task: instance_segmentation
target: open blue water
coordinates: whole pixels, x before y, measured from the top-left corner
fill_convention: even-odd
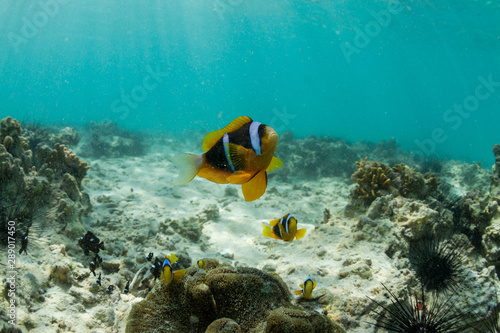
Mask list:
[[[378,1],[356,0],[127,0],[86,1],[66,0],[0,0],[0,115],[49,123],[86,124],[91,120],[112,119],[125,128],[179,133],[191,129],[210,131],[223,126],[237,116],[246,115],[272,126],[280,132],[291,130],[299,137],[310,135],[339,137],[353,141],[363,140],[380,141],[395,137],[403,146],[424,157],[436,154],[440,157],[482,162],[487,169],[493,164],[492,144],[500,142],[500,5],[497,1],[475,0],[392,0]]]

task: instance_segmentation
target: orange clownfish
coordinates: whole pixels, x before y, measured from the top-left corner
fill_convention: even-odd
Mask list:
[[[177,262],[178,259],[173,253],[169,256],[165,256],[165,258],[162,269],[162,277],[167,283],[171,283],[174,279],[178,280],[186,273],[185,269],[178,270],[174,272],[172,266],[174,264]]]
[[[256,200],[264,194],[267,186],[267,173],[283,165],[282,161],[274,156],[278,141],[278,134],[270,127],[255,121],[245,115],[235,119],[222,129],[211,132],[205,136],[201,149],[207,153],[201,155],[187,154],[177,155],[170,160],[181,170],[175,185],[183,185],[189,182],[197,175],[219,184],[241,184],[244,197],[246,201]]]
[[[297,240],[305,236],[306,229],[301,229],[297,230],[297,220],[289,213],[279,219],[276,219],[269,222],[270,225],[263,223],[263,233],[265,237],[269,237],[286,241],[292,241],[295,237]]]
[[[299,295],[303,295],[303,297],[307,299],[311,297],[313,289],[316,287],[316,282],[313,281],[309,275],[303,284],[300,284],[301,290],[294,291],[295,293]]]

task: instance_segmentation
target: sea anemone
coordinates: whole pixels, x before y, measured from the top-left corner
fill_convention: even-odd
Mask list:
[[[409,255],[410,264],[414,271],[417,278],[425,289],[439,292],[443,291],[452,290],[458,285],[459,272],[463,264],[463,253],[466,245],[465,241],[442,240],[434,237],[423,237],[420,241],[410,244]]]
[[[457,312],[452,305],[454,302],[454,293],[443,299],[437,296],[430,303],[427,299],[422,286],[421,299],[419,300],[417,295],[411,296],[410,294],[408,300],[398,300],[396,296],[383,284],[390,296],[391,305],[385,306],[370,298],[374,302],[384,310],[372,310],[377,316],[377,322],[369,324],[385,329],[390,332],[413,333],[428,333],[463,332],[463,330],[470,327],[470,321],[466,314]]]

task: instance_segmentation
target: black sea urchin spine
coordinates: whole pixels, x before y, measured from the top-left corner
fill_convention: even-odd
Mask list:
[[[422,286],[421,299],[418,299],[417,295],[409,296],[409,300],[400,300],[384,285],[390,296],[391,305],[385,306],[373,300],[382,310],[372,310],[377,316],[377,322],[369,324],[385,329],[390,332],[413,333],[456,333],[461,332],[470,327],[470,320],[465,313],[457,313],[452,304],[455,300],[454,294],[442,299],[437,296],[429,303]]]
[[[454,289],[458,284],[459,272],[463,264],[463,253],[466,245],[466,241],[452,241],[450,240],[444,241],[437,238],[427,238],[410,244],[409,255],[410,264],[414,271],[417,278],[426,289],[440,292]]]

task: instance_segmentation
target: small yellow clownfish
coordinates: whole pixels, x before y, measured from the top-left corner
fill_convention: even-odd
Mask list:
[[[207,262],[201,259],[197,261],[197,264],[198,268],[205,270],[207,269]]]
[[[197,175],[210,181],[221,184],[241,184],[244,197],[246,201],[256,200],[264,194],[267,186],[267,173],[283,165],[282,161],[274,156],[278,141],[278,135],[274,129],[257,121],[253,121],[250,117],[244,116],[235,119],[224,128],[208,133],[205,137],[201,149],[207,153],[201,155],[185,154],[175,156],[170,160],[179,168],[180,173],[176,180],[175,185],[183,185],[189,182]]]
[[[268,224],[263,223],[263,234],[265,237],[269,237],[286,241],[292,241],[295,237],[297,240],[305,236],[306,229],[301,229],[297,230],[297,220],[289,213],[279,219],[271,220]]]
[[[310,298],[312,294],[312,292],[316,286],[316,282],[313,281],[309,275],[303,284],[300,284],[301,290],[294,291],[296,294],[301,295],[306,299]]]
[[[164,282],[171,283],[174,279],[178,280],[186,273],[185,269],[178,270],[174,272],[172,266],[172,265],[176,263],[178,259],[172,252],[170,256],[165,256],[165,258],[162,269],[162,273],[163,277],[162,278],[166,281]]]

